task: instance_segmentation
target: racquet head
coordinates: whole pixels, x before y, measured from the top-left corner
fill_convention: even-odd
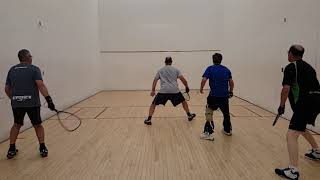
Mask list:
[[[60,111],[56,110],[55,109],[57,117],[61,126],[66,130],[70,132],[77,130],[80,127],[81,123],[81,119],[79,117],[72,113],[64,111]]]

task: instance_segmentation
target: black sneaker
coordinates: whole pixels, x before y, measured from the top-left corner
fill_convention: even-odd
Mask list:
[[[45,146],[44,148],[41,148],[39,149],[41,157],[47,157],[48,155],[48,150]]]
[[[280,169],[276,168],[275,171],[276,174],[282,177],[293,180],[298,180],[299,178],[299,174],[298,170],[297,172],[294,172],[292,168],[288,168]]]
[[[10,159],[14,158],[17,154],[18,150],[16,149],[9,149],[7,154],[7,158]]]
[[[144,122],[144,124],[148,125],[152,125],[151,119],[149,120],[150,119],[145,119]]]
[[[311,149],[308,154],[307,152],[305,155],[305,157],[311,160],[316,160],[314,161],[320,160],[320,152],[317,150],[315,150]]]
[[[212,120],[210,123],[206,121],[205,120],[206,123],[205,124],[203,133],[207,133],[211,134],[214,133],[214,124]]]
[[[196,114],[192,113],[192,114],[189,115],[191,116],[188,116],[188,120],[191,121],[196,117]]]

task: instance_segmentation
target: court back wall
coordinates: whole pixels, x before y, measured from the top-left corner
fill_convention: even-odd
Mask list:
[[[158,52],[142,53],[107,53],[110,51],[166,51],[215,50],[220,50],[223,46],[223,0],[150,0],[99,0],[100,34],[100,39],[101,61],[103,69],[103,88],[109,90],[143,90],[150,89],[156,71],[164,65],[164,60],[166,56],[173,56],[173,65],[179,68],[186,77],[190,84],[191,88],[199,88],[201,77],[205,67],[212,64],[211,56],[213,52],[184,52],[178,53],[172,52],[164,53]]]

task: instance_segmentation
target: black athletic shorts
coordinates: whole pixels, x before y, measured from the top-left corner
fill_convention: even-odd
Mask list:
[[[294,111],[292,118],[290,122],[289,129],[304,132],[306,129],[307,124],[315,125],[315,121],[317,117],[320,112],[320,95],[318,94],[314,94],[310,95],[306,96],[308,97],[300,98],[298,101],[295,106],[293,111]]]
[[[17,124],[22,125],[24,124],[24,120],[25,114],[28,114],[29,119],[30,119],[33,126],[38,125],[40,125],[42,122],[40,112],[40,107],[21,107],[17,108],[12,108],[14,117],[14,122]]]
[[[227,97],[218,97],[208,96],[207,99],[207,107],[208,107],[213,110],[216,110],[220,108],[220,110],[224,109],[228,109],[228,114],[229,112],[229,98]]]
[[[173,105],[174,106],[176,106],[185,101],[185,98],[183,96],[181,92],[177,93],[170,94],[166,93],[158,93],[154,99],[152,103],[153,104],[158,105],[162,104],[163,105],[165,105],[169,99]]]

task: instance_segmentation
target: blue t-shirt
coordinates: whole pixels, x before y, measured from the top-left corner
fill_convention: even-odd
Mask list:
[[[207,68],[202,77],[209,79],[210,92],[209,96],[218,97],[228,97],[229,95],[229,80],[232,79],[231,71],[226,67],[222,65],[212,65]]]

